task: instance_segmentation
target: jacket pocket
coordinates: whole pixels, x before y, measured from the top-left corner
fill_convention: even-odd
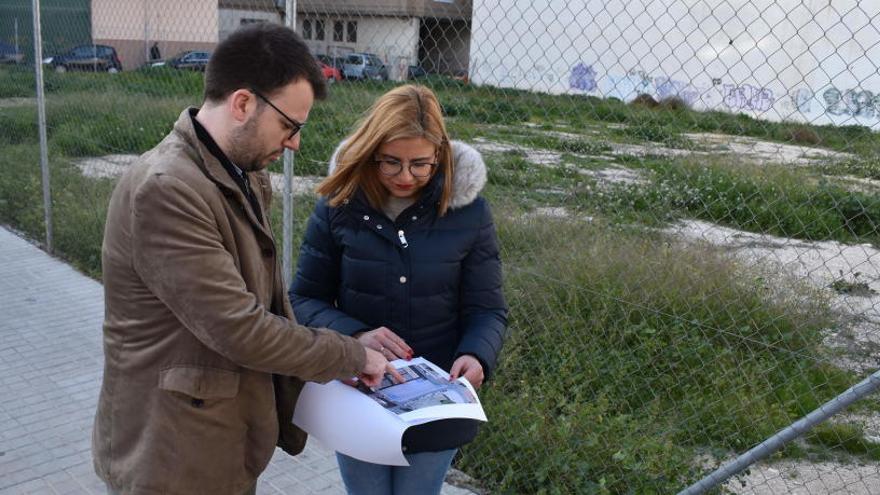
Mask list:
[[[168,391],[177,392],[198,399],[230,399],[235,397],[238,393],[240,377],[240,373],[235,371],[213,368],[193,366],[178,366],[161,370],[159,374],[159,389]]]

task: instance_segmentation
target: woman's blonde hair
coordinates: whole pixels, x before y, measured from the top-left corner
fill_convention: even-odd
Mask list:
[[[453,167],[452,150],[443,119],[440,103],[430,89],[417,85],[405,85],[393,89],[382,96],[375,102],[337,154],[337,164],[333,173],[321,182],[316,189],[317,193],[328,197],[330,206],[337,206],[354,195],[359,188],[363,190],[371,206],[379,210],[387,198],[387,192],[379,181],[374,156],[380,146],[387,142],[404,138],[423,138],[435,145],[437,157],[434,174],[443,173],[443,187],[438,209],[440,215],[445,214],[452,196]]]

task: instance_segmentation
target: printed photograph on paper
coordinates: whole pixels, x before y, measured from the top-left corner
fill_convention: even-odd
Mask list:
[[[447,404],[475,404],[477,400],[468,388],[458,381],[450,382],[431,367],[423,363],[417,363],[396,369],[405,379],[405,383],[395,383],[387,373],[379,386],[372,390],[360,383],[357,388],[388,410],[398,415],[423,408]]]

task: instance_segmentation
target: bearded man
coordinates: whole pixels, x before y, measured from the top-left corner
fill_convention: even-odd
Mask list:
[[[297,150],[314,99],[325,97],[324,77],[305,45],[291,29],[265,23],[238,31],[218,45],[206,69],[203,105],[183,111],[169,135],[134,163],[117,184],[109,205],[102,254],[105,300],[104,342],[105,368],[93,435],[94,466],[112,494],[253,494],[257,478],[272,457],[276,443],[292,455],[302,451],[306,435],[291,423],[293,408],[304,380],[324,382],[358,375],[369,385],[376,385],[391,367],[380,353],[334,331],[309,329],[296,324],[286,295],[269,220],[269,205],[272,193],[266,167],[286,149]]]

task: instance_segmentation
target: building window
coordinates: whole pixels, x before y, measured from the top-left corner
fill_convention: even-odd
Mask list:
[[[334,21],[333,36],[333,41],[338,42],[343,42],[343,33],[344,27],[342,21]]]
[[[323,41],[325,37],[324,20],[315,20],[314,25],[314,39],[319,41]]]
[[[252,24],[256,24],[268,22],[264,19],[244,18],[240,18],[240,25],[243,26]]]
[[[302,25],[302,35],[303,39],[308,40],[312,39],[312,24],[310,20],[304,19]]]
[[[353,43],[357,43],[357,21],[347,21],[347,42]]]

